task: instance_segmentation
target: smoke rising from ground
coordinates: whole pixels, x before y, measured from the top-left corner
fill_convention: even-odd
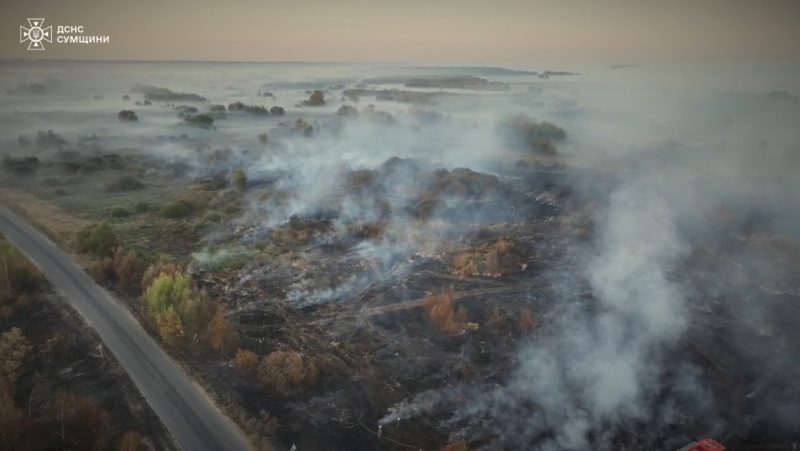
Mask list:
[[[121,78],[90,73],[90,83],[68,63],[48,63],[48,70],[22,65],[4,73],[0,142],[10,155],[56,154],[57,150],[23,146],[17,135],[35,137],[35,131],[52,129],[85,154],[108,152],[137,154],[163,163],[164,174],[189,178],[226,177],[233,169],[244,168],[248,176],[247,208],[230,228],[242,229],[240,247],[274,236],[299,223],[319,228],[303,250],[311,257],[332,246],[343,248],[341,260],[311,259],[321,266],[301,270],[283,300],[298,307],[350,301],[379,281],[408,275],[417,259],[434,256],[445,239],[455,240],[479,225],[520,222],[548,214],[545,206],[523,187],[537,174],[519,175],[521,153],[509,148],[499,122],[511,112],[559,124],[569,135],[557,148],[563,164],[545,168],[573,174],[570,187],[593,214],[591,239],[569,244],[577,265],[545,270],[555,289],[542,334],[519,345],[514,369],[489,381],[470,381],[417,393],[388,409],[382,425],[424,416],[433,420],[441,434],[488,449],[654,449],[681,445],[692,435],[723,434],[725,419],[709,381],[711,375],[686,348],[686,340],[716,340],[692,331],[723,315],[737,331],[724,340],[728,365],[769,368],[742,376],[766,422],[798,427],[797,390],[788,386],[796,372],[791,347],[765,347],[765,343],[791,338],[764,334],[799,300],[792,253],[800,239],[797,166],[800,162],[800,89],[784,79],[752,78],[752,71],[697,71],[694,75],[653,68],[611,71],[591,67],[580,75],[546,80],[525,76],[497,77],[510,86],[509,92],[478,93],[458,90],[421,108],[400,102],[362,97],[357,103],[330,86],[390,73],[393,69],[358,66],[309,67],[288,65],[251,67],[160,65],[111,68]],[[265,119],[229,111],[208,130],[189,126],[163,101],[145,107],[120,98],[137,82],[200,94],[216,104],[283,105],[288,114]],[[209,248],[194,254],[197,265],[213,265],[231,258],[231,250]],[[323,107],[295,107],[309,96],[307,89],[325,89],[327,102]],[[140,117],[137,124],[120,124],[115,113],[132,107]],[[320,280],[339,265],[356,268],[336,280]],[[43,78],[45,72],[55,78],[35,87],[19,87],[25,79]],[[335,115],[343,104],[359,109],[356,119]],[[704,283],[675,274],[706,272]],[[81,136],[98,135],[93,146],[78,146]],[[310,136],[296,124],[299,119],[313,128]],[[784,260],[776,258],[776,248],[789,253]],[[257,95],[268,87],[275,97]],[[713,263],[695,263],[703,254]]]

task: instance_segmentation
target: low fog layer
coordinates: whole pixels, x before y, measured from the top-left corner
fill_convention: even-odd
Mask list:
[[[786,316],[800,313],[796,258],[800,243],[800,127],[800,79],[784,71],[772,79],[754,67],[615,68],[533,68],[534,73],[460,68],[377,67],[368,65],[147,63],[4,63],[0,82],[0,152],[11,158],[52,158],[63,152],[132,154],[163,163],[163,173],[189,179],[225,176],[242,167],[252,187],[268,187],[270,195],[248,194],[246,211],[227,228],[240,239],[235,248],[214,249],[229,233],[209,235],[195,257],[197,265],[237,253],[297,219],[330,218],[333,230],[314,239],[321,244],[335,243],[337,232],[380,223],[381,237],[348,243],[349,258],[373,263],[355,276],[323,287],[313,281],[292,286],[284,300],[299,308],[350,302],[383,278],[404,276],[418,259],[435,254],[440,240],[454,240],[479,225],[520,222],[549,215],[548,199],[526,195],[539,177],[561,177],[592,216],[590,238],[569,243],[570,264],[541,269],[552,286],[543,330],[516,348],[514,369],[489,380],[460,382],[416,393],[388,409],[380,421],[384,429],[419,416],[435,419],[435,428],[455,441],[466,441],[485,449],[658,449],[681,446],[691,436],[730,434],[731,419],[697,356],[685,350],[698,344],[721,352],[709,357],[741,370],[758,426],[779,437],[796,437],[800,414],[796,337],[779,332]],[[566,134],[527,149],[508,125],[514,119],[551,122]],[[196,95],[165,100],[147,86]],[[206,113],[214,120],[210,125],[191,119]],[[121,120],[120,110],[132,110],[137,118]],[[317,105],[313,95],[321,90],[325,104]],[[467,75],[487,82],[459,82]],[[725,325],[716,324],[718,313],[724,312]],[[423,197],[432,191],[438,196],[428,203]],[[285,114],[269,113],[277,105]]]

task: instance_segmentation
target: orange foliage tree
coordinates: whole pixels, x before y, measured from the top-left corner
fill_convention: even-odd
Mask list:
[[[427,295],[424,302],[424,307],[428,314],[429,323],[437,330],[446,335],[455,335],[464,331],[468,327],[467,314],[462,308],[456,307],[454,295],[452,289],[438,295],[430,294]]]
[[[144,271],[142,264],[134,251],[127,251],[119,246],[115,251],[113,257],[113,264],[116,280],[120,288],[128,292],[135,292],[139,287]]]
[[[233,362],[234,366],[239,373],[244,376],[251,376],[255,374],[259,364],[259,359],[258,355],[251,351],[239,349],[237,352]]]
[[[210,347],[218,352],[227,353],[231,352],[236,347],[237,341],[237,337],[235,329],[233,325],[228,318],[221,307],[217,307],[216,312],[209,322],[207,328],[207,339]]]
[[[289,351],[277,350],[262,359],[258,369],[258,379],[265,388],[277,394],[285,396],[297,388],[314,385],[320,372],[314,363],[295,351]]]
[[[143,437],[138,432],[134,431],[126,431],[123,435],[120,441],[119,447],[119,451],[144,451],[145,447],[143,441]]]
[[[70,394],[62,394],[56,398],[55,402],[51,405],[49,417],[53,424],[51,430],[54,435],[54,442],[61,442],[57,449],[103,450],[110,448],[113,431],[111,424],[111,415],[89,399]]]

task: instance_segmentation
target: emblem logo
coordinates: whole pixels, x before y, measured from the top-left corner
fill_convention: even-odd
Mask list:
[[[28,18],[29,27],[20,26],[20,43],[28,42],[28,50],[44,50],[43,42],[52,43],[52,26],[44,27],[43,28],[44,18]]]

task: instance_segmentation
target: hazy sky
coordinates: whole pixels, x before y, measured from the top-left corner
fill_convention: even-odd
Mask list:
[[[526,0],[393,0],[196,0],[84,0],[0,0],[0,58],[176,59],[411,62],[447,64],[499,64],[525,67],[536,61],[596,61],[612,63],[646,62],[658,59],[695,59],[800,60],[800,0]],[[29,52],[19,41],[19,25],[27,25],[26,17],[44,17],[47,25],[85,25],[87,34],[111,35],[111,45],[49,44],[44,52]]]

